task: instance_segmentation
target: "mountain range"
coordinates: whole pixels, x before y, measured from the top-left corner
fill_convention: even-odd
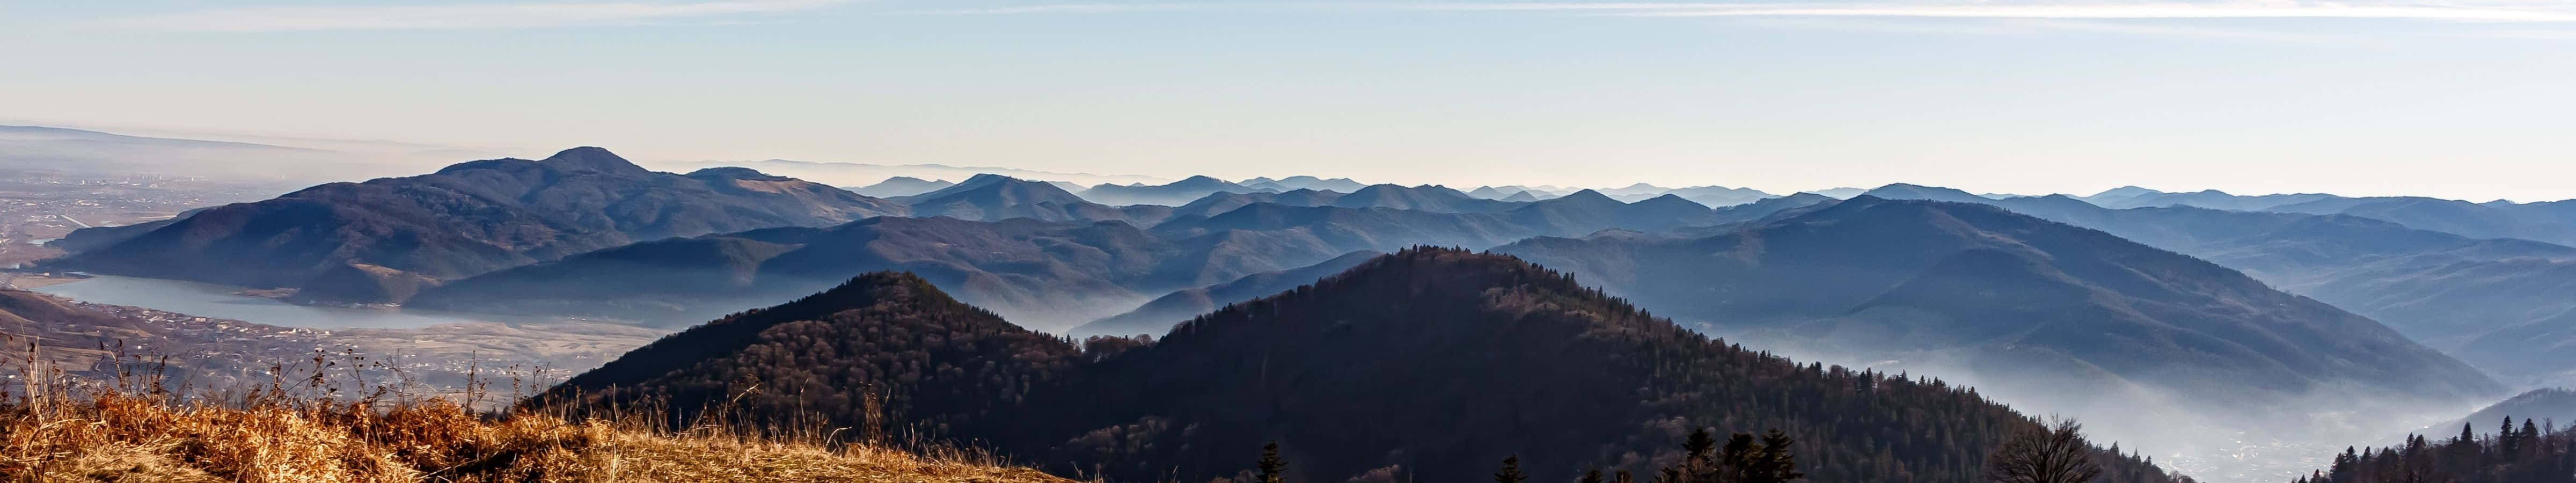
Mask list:
[[[2069,393],[2116,394],[2129,383],[2169,393],[2187,393],[2207,404],[2274,402],[2321,391],[2332,393],[2355,386],[2444,402],[2490,397],[2505,388],[2473,368],[2369,319],[2314,300],[2280,292],[2234,270],[2103,233],[1977,204],[1884,199],[1862,196],[1805,213],[1710,236],[1537,238],[1496,249],[1601,281],[1605,289],[1684,320],[1783,347],[1810,347],[1856,360],[1954,360],[1969,367],[2050,369],[1984,385],[1989,389],[2022,389]]]
[[[1130,186],[1111,184],[1100,184],[1081,191],[1080,196],[1091,201],[1112,205],[1148,205],[1179,206],[1218,193],[1242,193],[1288,191],[1273,189],[1257,189],[1207,176],[1193,176],[1182,180],[1162,185],[1146,186]]]
[[[1265,442],[1275,442],[1290,482],[1447,480],[1480,477],[1509,455],[1532,478],[1560,481],[1597,468],[1647,472],[1678,459],[1685,436],[1700,428],[1754,432],[1777,429],[1803,472],[1817,481],[1968,481],[1981,473],[1983,456],[2012,432],[2038,423],[1975,394],[1943,383],[1791,361],[1712,340],[1575,283],[1573,278],[1506,257],[1442,249],[1412,249],[1372,259],[1336,276],[1199,317],[1156,339],[1096,338],[1080,344],[1028,330],[953,299],[924,279],[901,273],[870,273],[806,298],[717,320],[671,336],[565,382],[529,404],[539,408],[602,408],[668,400],[676,424],[705,417],[745,417],[846,427],[852,435],[913,434],[940,441],[984,441],[1005,458],[1112,480],[1241,478]],[[2175,479],[2131,456],[2096,448],[2103,483],[2164,482]]]
[[[1156,298],[1130,311],[1090,322],[1067,330],[1066,334],[1073,337],[1153,335],[1167,332],[1175,325],[1226,306],[1289,290],[1341,272],[1385,254],[1377,251],[1361,250],[1305,267],[1256,273],[1219,284],[1180,290]]]
[[[743,168],[711,168],[684,175],[647,171],[601,148],[574,148],[543,160],[499,159],[460,163],[427,175],[324,184],[263,201],[213,207],[139,233],[127,228],[107,242],[52,263],[56,268],[148,277],[184,279],[252,287],[334,287],[355,277],[402,281],[449,280],[639,241],[777,226],[835,224],[872,216],[904,214],[907,207],[810,182],[767,175]],[[318,292],[314,295],[384,294],[403,290],[370,289]],[[368,298],[312,297],[321,301],[370,303],[400,301]]]
[[[1021,178],[1084,184],[1164,182],[1168,179],[1141,175],[1051,171],[992,166],[957,166],[941,164],[878,164],[847,162],[770,159],[751,161],[723,161],[713,160],[652,163],[654,168],[683,171],[717,167],[744,167],[775,174],[843,186],[862,186],[896,177],[959,180],[982,174],[991,174]]]
[[[2421,197],[2346,197],[2324,194],[2235,195],[2215,190],[2184,193],[2170,193],[2128,186],[2081,199],[2097,205],[2113,208],[2186,206],[2227,210],[2350,215],[2397,223],[2413,228],[2446,232],[2474,238],[2516,238],[2560,244],[2576,244],[2576,202],[2565,201],[2526,203],[2495,201],[2482,203]]]
[[[878,183],[862,187],[848,188],[852,192],[871,197],[886,198],[917,195],[951,187],[957,184],[946,180],[927,180],[911,177],[897,176]]]
[[[1527,204],[1505,213],[1444,213],[1386,208],[1302,207],[1256,202],[1210,217],[1184,216],[1140,229],[1103,205],[1069,204],[1052,185],[995,177],[908,199],[935,200],[1044,193],[1055,198],[1017,198],[994,206],[1033,207],[1087,206],[1111,215],[1096,221],[1049,221],[1031,216],[983,222],[952,218],[879,217],[827,228],[779,228],[639,243],[449,282],[410,299],[411,306],[456,310],[617,317],[663,324],[686,323],[827,287],[848,274],[879,270],[909,270],[956,290],[961,297],[1051,332],[1130,311],[1160,295],[1232,281],[1254,274],[1312,266],[1357,251],[1391,251],[1414,245],[1493,246],[1532,236],[1573,236],[1611,229],[1648,230],[1680,226],[1684,220],[1717,220],[1718,213],[1677,198],[1626,205],[1600,196],[1572,196]],[[1171,313],[1152,313],[1138,317],[1165,318]]]
[[[2283,290],[2312,297],[2385,323],[2412,339],[2455,356],[2515,384],[2556,385],[2576,381],[2576,333],[2563,332],[2575,308],[2561,294],[2576,284],[2576,248],[2524,239],[2474,237],[2344,213],[2316,214],[2264,211],[2235,211],[2184,206],[2108,209],[2062,195],[1982,201],[2033,216],[2096,229],[2148,245],[2199,257],[2236,269]],[[1961,199],[1965,192],[1927,187],[1901,187],[1872,193],[1919,199]]]
[[[916,195],[890,198],[894,202],[908,206],[913,216],[928,217],[940,216],[971,220],[998,220],[1028,218],[1049,221],[1081,221],[1118,220],[1140,225],[1148,225],[1169,216],[1171,208],[1154,205],[1115,207],[1090,201],[1051,183],[1024,180],[985,173],[948,187]]]

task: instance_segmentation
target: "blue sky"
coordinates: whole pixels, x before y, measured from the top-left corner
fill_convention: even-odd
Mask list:
[[[559,147],[596,144],[641,159],[787,159],[1012,166],[1039,170],[1237,177],[1320,174],[1402,183],[1749,186],[1778,192],[1911,181],[1988,192],[2087,192],[2129,183],[2164,189],[2430,195],[2481,200],[2575,198],[2576,0],[2444,3],[2229,0],[2196,2],[1844,0],[1816,2],[1093,2],[750,0],[389,2],[1,1],[0,122],[428,142],[543,154]]]

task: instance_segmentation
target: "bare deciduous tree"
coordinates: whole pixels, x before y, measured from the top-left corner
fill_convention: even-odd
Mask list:
[[[2093,448],[2081,438],[2081,425],[2073,419],[2054,418],[2045,426],[2035,426],[2018,431],[1989,457],[1988,478],[1999,483],[2090,483],[2102,470],[2092,459]]]

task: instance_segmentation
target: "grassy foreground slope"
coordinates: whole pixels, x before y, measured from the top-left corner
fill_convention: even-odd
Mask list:
[[[493,420],[477,416],[443,400],[385,405],[252,396],[235,404],[203,405],[147,396],[151,391],[105,391],[65,397],[19,391],[0,403],[0,481],[95,482],[486,482],[509,481],[590,482],[801,481],[1071,483],[1034,470],[990,465],[961,454],[926,456],[867,445],[818,446],[819,438],[745,438],[724,427],[668,431],[604,420],[576,423],[548,415],[522,414]]]

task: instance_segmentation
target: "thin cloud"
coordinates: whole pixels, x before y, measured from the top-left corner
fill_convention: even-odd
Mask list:
[[[638,24],[693,19],[740,21],[726,17],[811,10],[850,3],[854,0],[725,0],[689,2],[503,3],[432,5],[359,6],[278,6],[205,10],[112,20],[110,24],[134,29],[201,32],[252,32],[336,30],[435,30],[517,28]]]
[[[1835,16],[2038,19],[2186,19],[2291,18],[2405,19],[2513,22],[2576,22],[2576,12],[2557,10],[2459,7],[2322,5],[2316,6],[2279,6],[2272,4],[2099,4],[2077,5],[1881,5],[1794,6],[1786,8],[1774,5],[1676,8],[1622,14],[1640,16]]]
[[[1551,11],[1602,15],[1664,17],[1888,17],[2093,20],[2283,18],[2399,19],[2510,22],[2576,22],[2576,1],[2529,1],[2487,5],[2386,3],[2319,3],[2254,0],[2246,1],[2185,3],[2108,2],[2064,3],[1962,2],[1941,3],[1911,2],[1447,2],[1432,3],[1368,2],[1312,2],[1159,4],[1031,4],[903,12],[924,14],[993,15],[1133,12],[1138,11],[1324,10],[1341,11],[1445,11],[1472,12]]]
[[[1117,4],[1098,3],[1094,4],[1049,4],[930,10],[913,10],[890,12],[895,14],[918,15],[1018,15],[1041,14],[1087,14],[1174,11],[1197,11],[1208,10],[1215,5],[1197,4]]]

